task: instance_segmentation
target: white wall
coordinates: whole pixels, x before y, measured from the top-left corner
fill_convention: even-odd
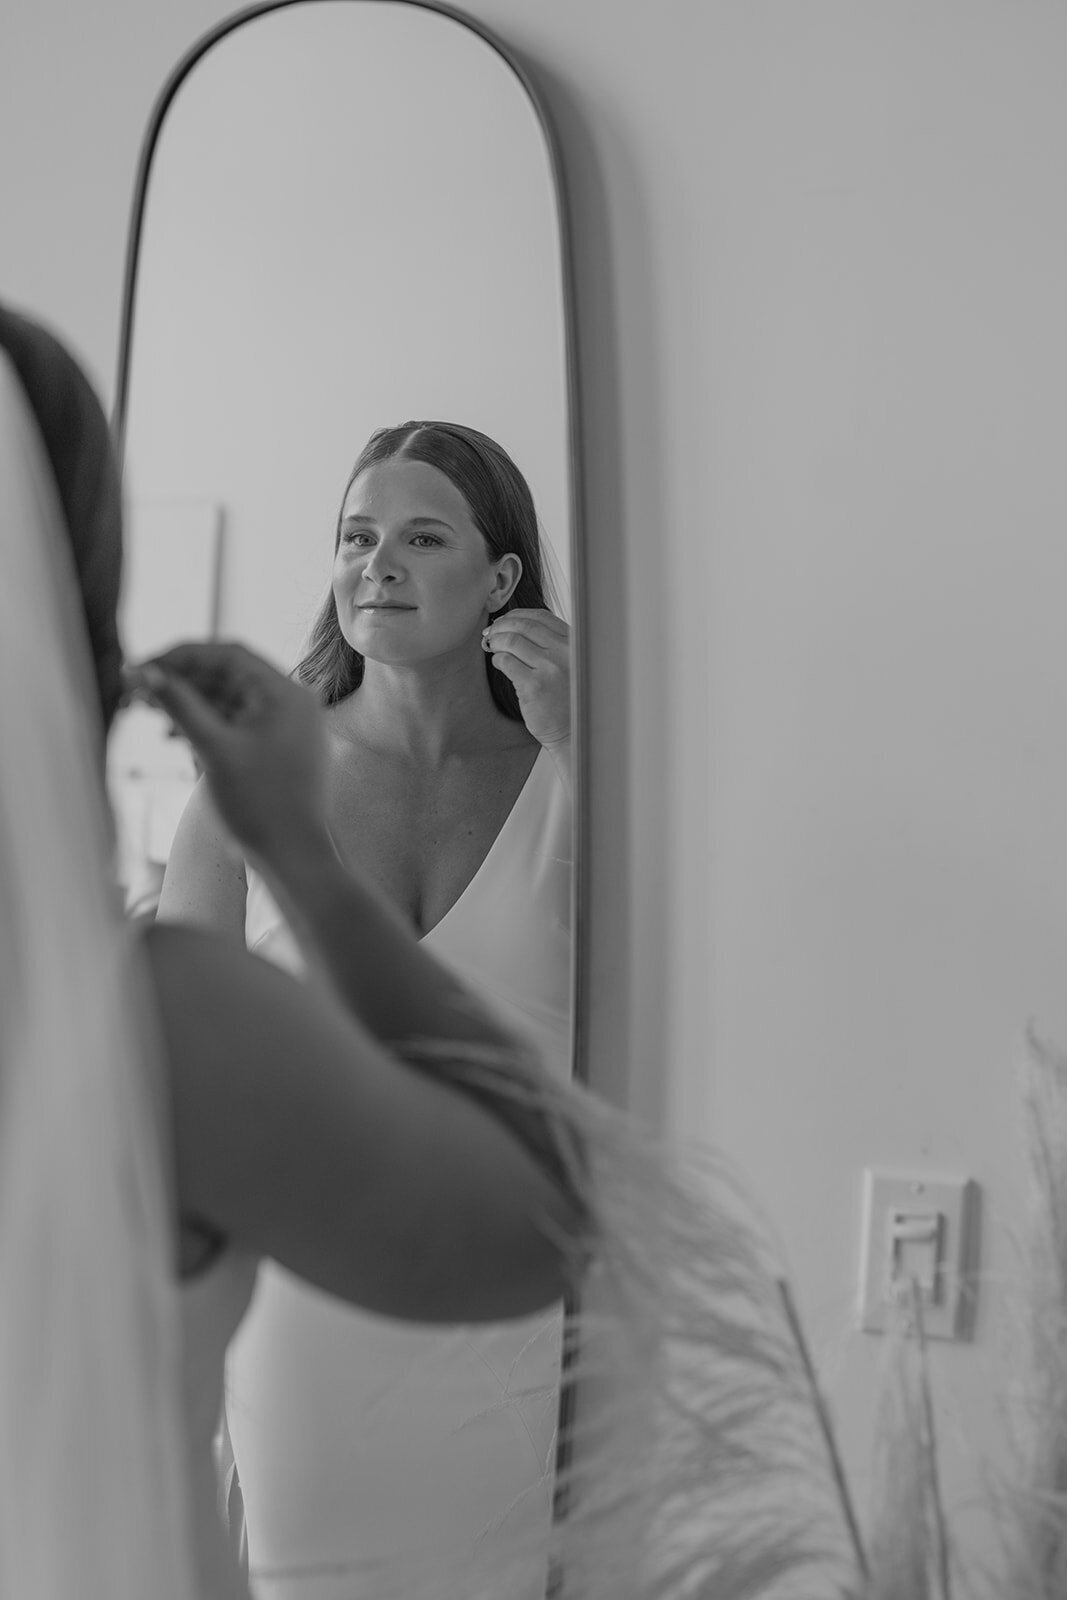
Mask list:
[[[846,1333],[858,1234],[859,1169],[869,1162],[964,1170],[985,1186],[988,1224],[1014,1209],[1012,1045],[1028,1013],[1067,1034],[1067,751],[1063,734],[1062,598],[1067,590],[1063,442],[1067,408],[1066,10],[1049,0],[899,0],[891,5],[819,0],[476,0],[470,8],[525,55],[554,108],[572,185],[587,442],[596,833],[593,894],[596,1072],[650,1113],[723,1141],[746,1169],[784,1235],[853,1460],[863,1459],[877,1341]],[[177,53],[222,11],[205,0],[99,0],[69,15],[57,0],[24,0],[7,35],[0,95],[0,175],[7,293],[50,314],[108,385],[114,356],[124,224],[138,138],[154,91]],[[976,1348],[940,1350],[940,1369],[970,1427],[992,1428],[981,1372],[997,1343],[986,1318]],[[1002,1248],[984,1265],[1006,1271]]]

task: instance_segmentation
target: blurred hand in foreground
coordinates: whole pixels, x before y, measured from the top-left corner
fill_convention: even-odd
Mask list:
[[[325,806],[326,745],[320,707],[311,692],[241,644],[223,642],[183,643],[127,671],[127,686],[161,708],[191,744],[206,777],[218,812],[237,840],[250,854],[271,857],[276,851],[326,833]]]

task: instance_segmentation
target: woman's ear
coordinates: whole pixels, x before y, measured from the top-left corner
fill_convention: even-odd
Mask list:
[[[517,554],[508,553],[494,563],[494,582],[486,602],[491,615],[498,612],[508,603],[520,582],[523,570],[521,558]]]

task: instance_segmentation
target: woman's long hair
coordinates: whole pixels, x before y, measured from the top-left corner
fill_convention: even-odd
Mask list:
[[[114,616],[121,557],[118,481],[103,413],[74,359],[43,328],[0,308],[0,791],[0,1595],[89,1600],[187,1600],[195,1592],[187,1492],[179,1315],[172,1273],[171,1181],[162,1053],[142,951],[116,909],[109,868],[111,839],[103,787],[103,731],[118,696],[120,657]]]
[[[523,572],[514,592],[497,616],[515,608],[549,609],[543,559],[533,498],[525,479],[505,450],[485,434],[459,424],[436,421],[413,421],[376,431],[361,452],[346,483],[335,538],[335,554],[340,542],[341,514],[351,485],[364,470],[390,460],[421,461],[441,471],[464,497],[492,562],[511,552],[520,558]],[[298,678],[318,695],[324,705],[333,705],[354,691],[363,679],[364,657],[347,642],[341,629],[332,587],[309,631],[307,648],[295,671]],[[492,665],[487,654],[486,669],[491,695],[501,711],[513,720],[522,720],[514,684]]]
[[[91,384],[66,347],[40,324],[0,304],[0,348],[11,363],[25,393],[46,450],[60,504],[66,545],[77,579],[77,604],[83,615],[94,666],[95,694],[106,733],[120,699],[122,658],[117,622],[122,560],[120,480],[107,423]]]

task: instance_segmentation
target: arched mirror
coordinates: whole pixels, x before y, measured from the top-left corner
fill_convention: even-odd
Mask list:
[[[550,133],[524,74],[486,32],[445,7],[384,0],[285,0],[239,13],[190,50],[160,95],[142,155],[130,241],[117,392],[130,536],[124,625],[129,655],[140,656],[182,637],[237,636],[289,670],[306,654],[311,626],[333,590],[341,512],[385,551],[393,532],[380,498],[354,504],[348,477],[372,432],[414,420],[454,423],[496,442],[526,480],[535,506],[546,582],[532,608],[555,617],[557,640],[570,634],[572,707],[577,705],[579,564],[577,427],[564,208]],[[480,1330],[427,1331],[359,1315],[267,1266],[230,1361],[228,1414],[240,1490],[230,1494],[235,1538],[244,1519],[253,1589],[266,1600],[353,1600],[401,1584],[405,1570],[460,1570],[476,1550],[550,1518],[559,1390],[560,1315]],[[578,1069],[576,848],[573,796],[531,745],[529,768],[481,860],[469,860],[420,933],[474,982],[552,1040],[560,1071]],[[134,708],[116,732],[109,776],[122,830],[122,868],[132,912],[151,915],[195,776],[188,753],[148,711]],[[529,924],[546,918],[544,952],[501,939],[500,923]],[[382,580],[403,581],[434,546],[422,533]],[[420,494],[439,469],[421,460]]]

